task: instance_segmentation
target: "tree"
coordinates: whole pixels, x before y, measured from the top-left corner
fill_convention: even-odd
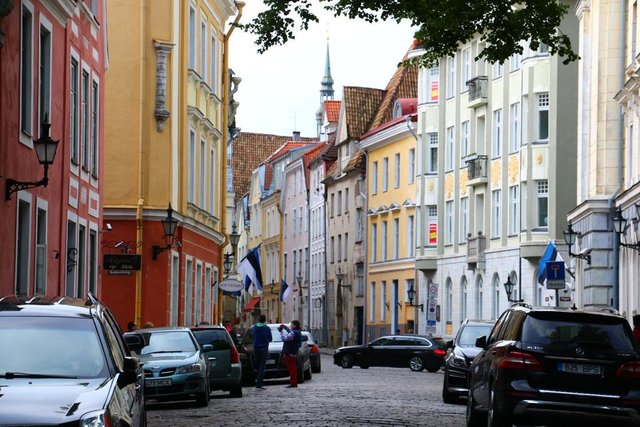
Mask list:
[[[258,53],[263,53],[275,45],[283,45],[289,40],[295,38],[294,30],[307,30],[310,24],[319,21],[311,6],[319,6],[337,16],[345,16],[351,19],[360,18],[372,23],[381,20],[409,21],[417,30],[414,37],[425,48],[425,54],[412,62],[423,65],[435,64],[439,58],[453,55],[460,44],[469,41],[479,34],[485,46],[476,59],[485,59],[491,62],[503,62],[515,53],[523,53],[520,41],[529,40],[531,49],[536,50],[541,43],[548,45],[550,53],[564,57],[565,63],[577,60],[579,56],[573,51],[570,38],[560,30],[560,25],[569,8],[567,0],[271,0],[264,0],[266,10],[258,14],[254,20],[242,26],[246,31],[257,36]]]

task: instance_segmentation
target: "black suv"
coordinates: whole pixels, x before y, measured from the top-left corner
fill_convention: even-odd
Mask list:
[[[442,394],[444,403],[457,403],[460,397],[466,398],[468,391],[468,379],[469,367],[472,361],[481,350],[480,348],[476,347],[476,339],[481,336],[488,336],[492,329],[495,321],[485,320],[471,320],[467,319],[461,324],[454,340],[446,342],[448,349],[444,365],[444,376]]]
[[[627,320],[615,313],[553,308],[534,308],[524,305],[514,305],[501,315],[489,336],[477,338],[476,345],[483,349],[471,364],[467,405],[467,425],[509,426],[515,424],[588,425],[640,425],[640,356],[638,347]]]
[[[0,395],[3,401],[0,405],[0,421],[4,425],[91,426],[145,426],[144,389],[142,366],[129,351],[116,321],[108,309],[92,297],[85,299],[35,297],[31,298],[11,296],[0,299]]]

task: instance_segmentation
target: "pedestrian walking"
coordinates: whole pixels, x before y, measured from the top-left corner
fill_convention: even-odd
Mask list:
[[[636,340],[639,346],[640,346],[640,315],[634,315],[633,318],[633,325],[634,327],[633,332]]]
[[[259,390],[264,390],[263,381],[267,358],[269,353],[268,348],[269,344],[272,340],[271,329],[266,324],[266,316],[262,314],[258,317],[258,321],[252,328],[252,333],[254,353],[254,361],[257,370],[256,381],[256,388]]]
[[[283,351],[290,378],[290,383],[286,388],[296,388],[298,384],[297,359],[298,351],[302,344],[302,335],[300,331],[300,322],[297,320],[292,320],[289,328],[282,323],[278,328],[283,342]]]

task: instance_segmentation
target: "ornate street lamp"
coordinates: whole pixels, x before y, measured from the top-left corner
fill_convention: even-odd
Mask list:
[[[158,246],[156,245],[152,246],[152,259],[157,260],[158,255],[163,252],[169,249],[173,248],[176,241],[175,233],[177,228],[178,220],[173,217],[173,210],[169,204],[167,211],[167,217],[161,220],[162,225],[164,234],[163,236],[165,240],[165,246]]]
[[[640,251],[640,242],[636,243],[624,243],[622,240],[622,236],[626,231],[629,226],[627,223],[627,219],[623,216],[620,208],[618,208],[615,215],[612,219],[614,229],[618,236],[619,245],[625,247],[636,250],[636,251]],[[635,207],[637,212],[637,218],[640,218],[640,205],[636,203]]]
[[[572,257],[586,260],[589,265],[591,264],[591,257],[589,254],[575,253],[572,252],[572,248],[576,241],[579,236],[581,237],[581,234],[577,231],[573,230],[571,220],[568,224],[568,231],[563,231],[565,242],[568,246],[569,250],[569,256]]]
[[[508,302],[516,303],[521,302],[525,301],[521,299],[513,300],[511,298],[512,293],[513,295],[514,288],[516,285],[511,281],[511,277],[509,275],[507,278],[507,283],[506,281],[503,285],[505,289],[505,291],[507,295]]]
[[[424,310],[424,304],[420,304],[414,305],[413,302],[416,292],[413,286],[413,283],[411,283],[410,287],[407,291],[407,296],[409,300],[409,306],[419,307],[422,313]]]

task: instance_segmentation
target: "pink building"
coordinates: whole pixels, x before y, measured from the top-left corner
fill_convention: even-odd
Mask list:
[[[100,296],[101,243],[103,239],[101,162],[103,134],[103,78],[107,62],[105,16],[105,0],[0,0],[0,182],[5,190],[0,206],[0,297],[9,294],[35,294],[85,296],[88,291]],[[32,186],[44,182],[45,169],[37,160],[34,141],[46,139],[46,133],[41,125],[46,119],[50,124],[50,138],[58,143],[54,161],[48,168],[47,185]]]

